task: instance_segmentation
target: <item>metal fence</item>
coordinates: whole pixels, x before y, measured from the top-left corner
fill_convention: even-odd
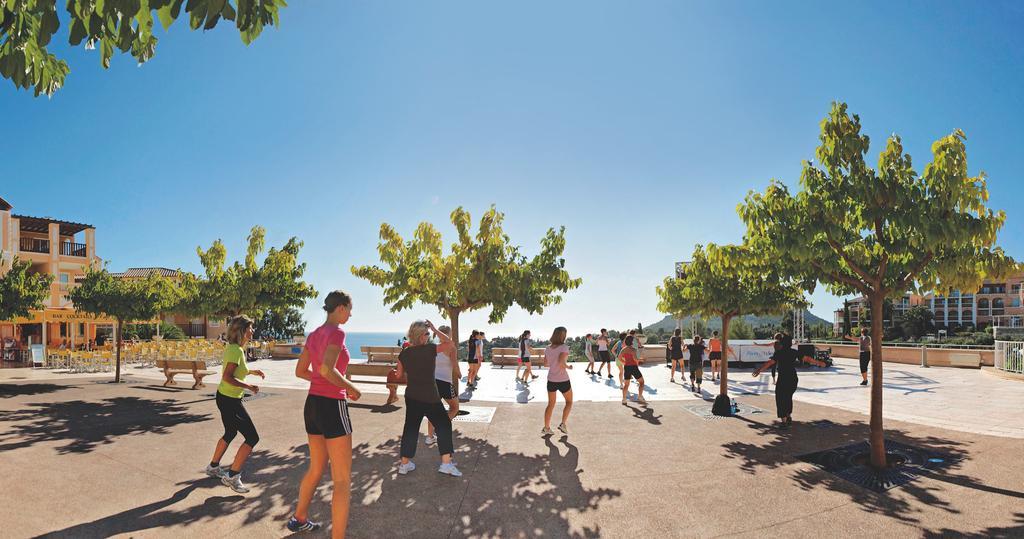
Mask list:
[[[994,365],[997,369],[1007,372],[1020,374],[1024,374],[1024,342],[1006,341],[996,341],[995,346]]]

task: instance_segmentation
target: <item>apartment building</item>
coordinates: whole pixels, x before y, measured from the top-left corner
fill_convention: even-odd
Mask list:
[[[904,312],[917,305],[923,305],[933,313],[936,328],[951,331],[970,326],[980,330],[994,325],[998,327],[1020,327],[1024,321],[1024,293],[1021,288],[1024,283],[1024,273],[1018,273],[1003,279],[985,281],[980,289],[972,293],[954,292],[946,296],[931,294],[920,296],[908,294],[893,302],[892,315],[883,319],[883,327],[889,327],[898,324]],[[866,298],[858,297],[848,302],[852,328],[859,326],[862,320],[867,324],[870,309]],[[842,334],[844,309],[834,311],[834,334]]]
[[[216,339],[227,332],[225,317],[211,316],[190,317],[180,314],[164,314],[159,317],[166,323],[174,324],[180,328],[188,338],[199,338]],[[172,280],[178,280],[182,274],[177,270],[158,267],[150,267],[148,268],[130,268],[120,273],[113,273],[117,277],[129,279],[144,279],[155,273]]]
[[[91,225],[49,217],[38,217],[14,213],[13,205],[0,197],[0,250],[3,258],[0,262],[0,271],[6,271],[14,258],[31,263],[30,272],[51,274],[53,278],[49,297],[44,301],[43,309],[31,312],[30,316],[13,320],[0,321],[0,341],[15,341],[23,348],[29,345],[45,343],[50,346],[95,339],[98,328],[111,328],[113,321],[75,312],[67,295],[90,266],[102,264],[96,253],[95,228]]]

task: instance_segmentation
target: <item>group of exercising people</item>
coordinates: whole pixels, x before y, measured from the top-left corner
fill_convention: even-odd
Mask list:
[[[361,392],[345,375],[350,359],[342,327],[352,315],[352,298],[339,289],[328,294],[324,303],[327,321],[309,335],[296,365],[295,376],[310,383],[303,409],[303,421],[308,440],[309,466],[299,484],[295,510],[285,526],[294,533],[318,530],[323,526],[308,517],[313,495],[328,464],[332,475],[332,537],[345,537],[349,514],[352,455],[352,425],[347,402],[360,400]],[[454,447],[452,421],[460,411],[456,382],[462,378],[458,357],[458,349],[448,326],[435,327],[429,320],[415,321],[408,330],[408,344],[400,351],[395,377],[406,381],[405,418],[400,447],[399,475],[406,475],[417,469],[414,462],[422,419],[428,418],[427,446],[436,444],[441,462],[437,472],[454,477],[463,475],[453,460]],[[260,387],[245,381],[249,375],[265,378],[263,371],[248,368],[244,348],[252,338],[255,322],[244,315],[230,319],[222,365],[222,374],[215,401],[224,427],[205,472],[240,494],[250,491],[241,480],[241,470],[260,437],[243,404],[245,390],[258,395]],[[614,340],[604,328],[597,334],[586,334],[584,353],[589,361],[585,372],[599,378],[606,364],[609,380],[613,359],[618,366],[623,405],[627,403],[632,379],[639,385],[636,401],[643,404],[642,346],[635,331],[623,331]],[[548,371],[547,384],[548,401],[544,414],[543,436],[554,435],[551,424],[558,392],[566,402],[557,429],[566,435],[573,401],[566,327],[555,328],[544,351]],[[699,335],[685,345],[678,329],[668,343],[668,357],[672,368],[671,383],[683,365],[683,347],[689,352],[690,386],[699,393],[706,351],[712,363],[712,381],[716,378],[723,351],[716,331],[706,346]],[[776,349],[773,359],[754,374],[776,363],[784,370],[786,383],[776,390],[780,417],[791,423],[792,393],[797,389],[791,342],[780,335],[773,343]],[[475,387],[483,354],[484,332],[473,331],[469,339],[467,385]],[[530,331],[520,335],[521,366],[525,368],[521,383],[537,378],[530,368]],[[228,467],[219,463],[238,432],[245,438]]]

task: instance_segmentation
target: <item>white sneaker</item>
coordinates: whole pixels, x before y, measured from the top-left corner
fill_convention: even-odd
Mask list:
[[[241,474],[239,473],[232,477],[225,474],[221,479],[222,483],[230,488],[236,492],[241,493],[247,493],[250,489],[245,486],[241,481]]]
[[[414,462],[410,460],[407,464],[400,464],[398,471],[399,475],[405,475],[416,469],[416,467]]]
[[[440,473],[450,475],[456,477],[461,477],[462,475],[461,471],[459,471],[455,464],[450,462],[451,463],[443,463],[439,466],[438,471]]]
[[[637,399],[637,402],[642,404],[646,404],[647,402],[645,398],[641,395],[639,395]]]
[[[624,396],[621,401],[622,404],[627,404],[627,397]]]
[[[424,441],[426,445],[432,445],[436,443],[437,441],[437,436],[432,436],[429,435],[425,436]]]
[[[565,434],[568,434],[567,426],[563,423],[560,423],[558,427],[557,427],[559,431]]]
[[[548,427],[544,427],[542,430],[542,436],[551,435],[553,435],[553,431]]]
[[[220,478],[225,477],[229,468],[224,466],[213,466],[208,464],[204,470],[207,475],[211,477]]]

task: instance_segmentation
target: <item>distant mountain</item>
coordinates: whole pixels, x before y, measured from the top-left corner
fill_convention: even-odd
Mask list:
[[[751,327],[779,325],[781,323],[783,316],[775,315],[760,316],[754,315],[747,315],[742,317]],[[656,331],[660,328],[664,328],[667,332],[675,329],[677,320],[671,316],[667,316],[660,321],[649,325],[644,325],[644,331]],[[809,327],[815,325],[823,324],[831,326],[832,323],[825,320],[815,315],[806,309],[804,313],[805,322],[805,326]],[[719,317],[712,317],[704,323],[710,329],[721,329],[721,321]],[[683,320],[683,327],[689,327],[693,318],[699,318],[687,316]]]

